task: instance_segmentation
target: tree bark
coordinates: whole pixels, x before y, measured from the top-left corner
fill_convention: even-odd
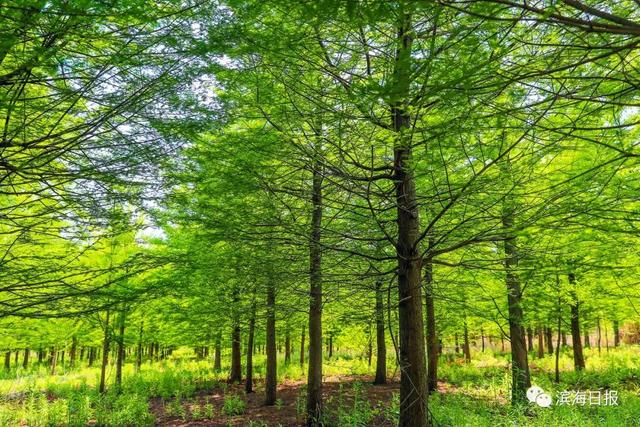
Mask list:
[[[288,325],[287,326],[285,332],[285,364],[290,364],[291,360],[291,342],[290,331]]]
[[[516,239],[512,232],[514,225],[514,211],[508,200],[503,207],[502,222],[506,233],[504,243],[506,279],[509,321],[509,328],[511,347],[512,369],[512,404],[526,403],[526,390],[531,386],[528,362],[528,356],[525,342],[521,301],[522,297],[520,281],[517,275],[518,256],[517,252]]]
[[[533,342],[533,331],[531,326],[530,325],[527,329],[527,337],[528,351],[533,351],[534,347]]]
[[[374,382],[374,384],[385,384],[387,371],[386,358],[385,324],[382,281],[376,281],[376,291],[375,295],[376,301],[375,307],[376,313],[376,353],[377,357],[376,362],[376,372]]]
[[[300,341],[300,366],[304,366],[305,356],[305,339],[306,335],[305,326],[303,323]]]
[[[540,359],[544,357],[544,345],[543,328],[539,326],[537,329],[538,342],[537,355]]]
[[[233,311],[234,309],[233,318],[232,341],[232,347],[231,368],[229,381],[232,383],[240,383],[242,380],[241,351],[240,322],[239,291],[236,286],[233,291]]]
[[[265,405],[269,406],[275,404],[276,400],[277,376],[277,359],[276,336],[276,315],[275,310],[276,296],[275,285],[270,281],[267,287],[267,308],[266,331],[266,338],[267,356],[266,367],[265,390]]]
[[[413,36],[412,18],[410,14],[401,11],[400,19],[398,23],[396,53],[393,76],[394,94],[398,100],[391,105],[391,113],[393,120],[393,130],[396,135],[394,146],[394,182],[396,201],[398,234],[396,248],[398,264],[398,296],[400,387],[400,406],[399,427],[422,427],[430,425],[427,400],[428,396],[421,286],[421,257],[419,245],[420,226],[418,204],[412,167],[411,119],[408,103],[410,90]]]
[[[464,339],[463,350],[465,358],[465,363],[470,363],[471,361],[470,344],[469,342],[468,327],[465,319],[464,326]]]
[[[5,358],[4,365],[5,371],[10,371],[11,367],[11,351],[7,351],[5,354]]]
[[[120,313],[119,318],[119,329],[117,354],[116,367],[116,385],[118,390],[122,389],[121,388],[122,382],[122,370],[124,362],[125,356],[125,344],[124,340],[125,328],[126,313],[123,307]]]
[[[70,363],[70,368],[74,368],[75,366],[76,361],[77,345],[77,337],[73,336],[72,339],[72,343],[70,351],[70,355],[69,359]]]
[[[613,320],[613,324],[614,342],[614,347],[618,347],[620,344],[620,335],[619,326],[619,322],[616,318],[616,320]]]
[[[138,340],[137,352],[136,357],[136,372],[139,372],[141,368],[142,363],[143,341],[144,321],[141,321],[140,324]]]
[[[23,363],[23,368],[26,369],[27,369],[29,361],[29,358],[30,352],[29,348],[25,348],[24,350]]]
[[[103,393],[105,392],[106,378],[106,370],[108,362],[109,346],[109,325],[110,311],[107,309],[104,328],[103,335],[103,342],[102,359],[100,379],[99,392]]]
[[[571,324],[572,344],[574,360],[574,366],[575,370],[580,371],[585,368],[585,363],[582,346],[579,319],[579,302],[576,293],[574,288],[570,291],[572,295],[571,314]],[[575,277],[574,273],[569,273],[568,277],[570,285],[575,288]]]
[[[214,369],[217,373],[221,370],[221,341],[219,333],[216,337],[214,355]]]
[[[431,257],[426,257],[424,266],[425,296],[427,348],[427,389],[428,393],[437,392],[439,349],[436,325],[435,311],[433,289],[433,267]],[[484,335],[483,337],[483,352],[484,350]]]
[[[245,392],[248,393],[253,393],[253,364],[254,342],[256,307],[255,299],[252,304],[251,313],[249,324],[248,339],[246,353],[246,369]]]
[[[554,353],[553,339],[552,335],[553,331],[550,327],[545,327],[545,331],[547,344],[547,350],[549,355],[553,355]],[[557,331],[560,332],[560,329]],[[559,341],[558,344],[559,346]]]
[[[320,426],[322,422],[322,272],[321,268],[322,254],[320,243],[321,239],[322,216],[323,212],[322,189],[323,178],[320,159],[313,159],[312,193],[312,210],[310,248],[310,299],[309,322],[309,358],[307,383],[308,387],[307,396],[307,426]],[[318,151],[315,155],[320,155],[318,146]]]

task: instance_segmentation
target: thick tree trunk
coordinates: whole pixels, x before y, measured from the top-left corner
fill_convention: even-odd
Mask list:
[[[614,320],[613,323],[614,342],[614,346],[617,347],[618,347],[620,343],[620,339],[619,322],[618,320]]]
[[[270,282],[267,287],[267,308],[266,331],[266,338],[267,356],[266,367],[265,390],[265,405],[274,405],[276,401],[277,375],[277,360],[276,337],[276,298],[275,285]]]
[[[323,179],[320,160],[313,160],[312,210],[310,249],[310,299],[309,322],[309,358],[307,383],[308,387],[307,396],[307,426],[319,426],[322,422],[322,301],[322,273],[321,269],[322,253],[320,245],[323,209],[322,194],[322,187]]]
[[[254,343],[256,307],[255,299],[252,304],[251,313],[249,324],[248,339],[247,343],[246,356],[246,369],[245,392],[248,393],[253,393],[253,363]]]
[[[398,265],[398,298],[400,382],[400,406],[399,427],[424,427],[430,424],[427,401],[428,396],[421,286],[421,257],[419,245],[420,226],[418,204],[412,167],[411,119],[407,100],[410,92],[413,34],[411,15],[407,13],[402,13],[397,30],[397,46],[393,77],[394,93],[398,100],[392,104],[391,109],[394,130],[396,134],[394,149],[394,183],[396,199],[398,233],[396,246]]]
[[[582,346],[579,319],[579,302],[574,288],[571,292],[572,294],[571,315],[571,324],[572,344],[574,360],[574,369],[578,371],[585,369],[585,363]],[[570,285],[575,288],[575,277],[573,273],[569,273],[568,277]]]
[[[437,335],[433,289],[433,267],[431,258],[427,257],[424,265],[425,297],[427,348],[427,383],[428,393],[436,392],[438,376],[437,372],[438,366],[439,352],[440,352]],[[483,337],[483,352],[484,350],[484,335]]]
[[[376,353],[377,357],[376,362],[376,372],[374,384],[386,384],[386,378],[387,369],[386,362],[386,352],[385,329],[384,304],[383,296],[382,281],[378,281],[376,284],[376,291],[375,295],[376,301],[375,307],[376,313]]]
[[[118,346],[117,350],[116,371],[116,385],[118,390],[122,389],[121,388],[122,382],[122,371],[125,359],[125,344],[124,339],[125,329],[126,313],[124,309],[120,312],[119,321],[119,325]]]
[[[109,325],[110,311],[107,309],[104,328],[103,335],[103,342],[102,359],[100,379],[99,392],[104,394],[105,390],[106,380],[106,370],[108,362],[109,348]]]
[[[518,256],[515,236],[511,234],[514,224],[514,212],[508,200],[503,208],[502,221],[506,233],[504,243],[507,296],[508,305],[512,366],[512,404],[526,403],[526,390],[531,386],[528,362],[528,358],[524,335],[523,318],[521,303],[522,294],[519,279],[517,275]]]
[[[300,366],[304,366],[305,356],[305,339],[306,335],[305,326],[303,323],[300,341]]]

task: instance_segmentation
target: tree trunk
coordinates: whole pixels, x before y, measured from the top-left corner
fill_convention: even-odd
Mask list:
[[[374,381],[374,384],[386,384],[386,373],[387,369],[386,362],[385,320],[384,313],[384,307],[382,281],[376,281],[376,292],[375,296],[376,300],[375,308],[376,312],[376,349],[377,353],[376,366],[376,373]]]
[[[109,323],[110,311],[107,309],[104,328],[102,359],[101,370],[99,390],[100,394],[105,392],[106,376],[106,370],[108,362],[109,346]]]
[[[540,359],[544,357],[544,345],[543,332],[543,328],[539,326],[537,329],[538,342],[537,355]]]
[[[572,344],[574,360],[574,369],[578,371],[585,369],[585,363],[582,346],[579,319],[579,302],[576,294],[575,289],[571,289],[572,299],[572,304],[570,305],[571,311],[571,324]],[[575,288],[575,275],[569,272],[568,277],[570,285]]]
[[[470,343],[469,344],[468,327],[465,319],[464,328],[464,339],[463,350],[466,364],[471,362]]]
[[[527,337],[528,351],[533,351],[534,347],[533,342],[533,331],[531,326],[530,325],[527,329]]]
[[[562,319],[562,304],[560,296],[558,296],[558,311],[557,328],[558,332],[557,339],[557,343],[555,351],[555,382],[558,383],[560,382],[559,364],[560,346],[561,335]],[[558,282],[559,284],[559,279]]]
[[[508,305],[512,366],[512,404],[526,403],[526,390],[531,386],[528,363],[528,356],[525,342],[523,322],[523,314],[521,304],[522,295],[519,279],[517,275],[518,256],[515,236],[511,234],[514,224],[514,212],[508,200],[503,208],[502,221],[506,233],[504,243],[507,296]]]
[[[58,356],[58,352],[56,348],[54,347],[52,348],[51,365],[51,376],[56,375],[57,362]]]
[[[546,338],[547,344],[547,350],[549,355],[553,355],[554,353],[553,339],[552,335],[553,333],[552,328],[548,327],[545,327]],[[560,329],[558,331],[560,334]],[[559,346],[559,341],[558,344]]]
[[[253,367],[254,339],[255,327],[256,305],[255,300],[252,302],[251,313],[249,324],[248,339],[246,353],[246,369],[245,392],[248,393],[253,393]],[[254,297],[255,299],[255,290],[254,292]]]
[[[265,405],[274,405],[276,401],[277,375],[277,363],[276,340],[276,297],[275,286],[271,281],[267,287],[267,308],[266,331],[267,358],[266,365],[265,392]]]
[[[75,366],[76,361],[77,345],[77,339],[74,335],[72,338],[72,343],[70,351],[70,355],[69,360],[70,364],[70,368],[74,368]]]
[[[590,337],[589,332],[585,327],[584,332],[584,348],[590,348],[591,344],[590,343]]]
[[[140,324],[138,341],[136,357],[136,372],[139,372],[141,368],[142,362],[143,342],[144,321],[141,321]]]
[[[118,347],[117,351],[116,372],[116,385],[118,390],[122,389],[121,388],[122,382],[122,370],[124,362],[125,356],[125,344],[124,340],[125,328],[125,320],[126,313],[124,309],[120,312],[119,320],[119,324]]]
[[[322,185],[323,179],[320,159],[313,159],[312,210],[310,249],[310,299],[309,322],[309,362],[307,383],[308,387],[307,396],[307,426],[319,426],[322,422],[322,272],[321,268],[322,252],[320,245],[323,209],[322,194]],[[320,155],[319,151],[316,155]]]
[[[393,120],[393,129],[396,135],[394,143],[394,183],[396,200],[398,233],[396,246],[398,265],[398,298],[400,387],[400,406],[399,427],[422,427],[430,425],[427,401],[428,396],[421,286],[421,257],[419,245],[420,228],[418,203],[412,166],[411,118],[408,103],[410,88],[412,61],[413,27],[410,13],[400,11],[400,21],[398,22],[396,52],[393,76],[394,90],[397,99],[391,106],[391,113]]]
[[[601,354],[601,327],[600,318],[598,318],[597,321],[597,343],[598,353]]]
[[[287,326],[285,332],[285,364],[290,364],[291,360],[291,342],[290,331],[288,325]]]
[[[614,343],[614,347],[618,347],[620,343],[619,320],[614,320],[613,323]]]
[[[214,370],[218,373],[221,369],[221,339],[219,333],[216,337],[214,355]]]
[[[233,318],[232,341],[232,347],[231,368],[229,381],[232,383],[240,383],[242,380],[241,353],[240,321],[239,290],[236,285],[233,290],[233,311],[234,309]]]
[[[4,365],[5,371],[10,371],[11,367],[11,351],[7,351],[5,354],[5,358]]]
[[[28,365],[30,352],[29,348],[25,348],[24,352],[23,361],[23,368],[26,369],[28,368]]]
[[[304,366],[305,356],[305,339],[306,335],[305,326],[303,323],[300,341],[300,366]]]
[[[484,354],[485,348],[485,336],[483,328],[481,328],[481,350]]]
[[[333,357],[333,333],[330,333],[328,347],[328,356],[329,358]]]
[[[425,297],[427,348],[427,389],[428,393],[436,392],[438,376],[437,372],[439,355],[439,349],[436,325],[435,311],[433,289],[433,267],[431,257],[426,257],[424,267]],[[483,338],[483,352],[484,350],[484,336]]]

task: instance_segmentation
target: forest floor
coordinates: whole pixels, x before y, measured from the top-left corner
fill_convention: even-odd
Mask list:
[[[144,364],[138,374],[131,363],[125,365],[122,387],[113,386],[114,366],[108,368],[108,389],[104,395],[97,392],[98,366],[71,369],[63,365],[54,376],[45,364],[0,373],[0,427],[87,426],[139,427],[156,426],[234,426],[269,427],[302,425],[306,403],[305,366],[279,360],[277,400],[275,406],[264,406],[264,355],[255,356],[255,393],[245,394],[243,384],[230,384],[226,381],[227,365],[220,372],[212,369],[211,360],[196,360],[187,349],[164,361]],[[640,426],[640,346],[626,346],[608,350],[586,349],[587,370],[574,372],[571,348],[564,348],[559,359],[561,383],[554,383],[554,358],[551,354],[539,359],[530,353],[532,383],[541,387],[554,400],[551,407],[539,407],[532,403],[515,407],[510,404],[510,371],[508,354],[490,351],[473,353],[473,360],[467,364],[459,355],[444,354],[439,365],[439,391],[429,397],[429,407],[437,426],[534,426],[538,427],[561,426]],[[388,361],[390,383],[378,387],[372,384],[375,360],[371,367],[361,356],[345,353],[324,361],[324,422],[326,427],[394,426],[398,423],[399,401],[398,373],[392,357]],[[600,393],[603,400],[598,404],[576,400],[576,393]],[[618,395],[614,404],[603,399],[612,391]],[[572,399],[563,403],[560,397],[568,393]]]
[[[263,381],[258,382],[254,393],[245,394],[243,385],[231,385],[227,388],[221,387],[199,393],[190,403],[185,405],[186,412],[183,416],[167,415],[161,398],[156,398],[151,401],[151,408],[156,420],[156,425],[177,427],[190,426],[213,426],[217,427],[236,426],[246,426],[252,422],[270,426],[297,426],[304,425],[302,415],[305,403],[305,382],[301,380],[287,380],[277,387],[278,402],[273,406],[264,406]],[[373,386],[373,376],[368,375],[352,376],[336,375],[325,378],[323,385],[323,395],[327,412],[336,415],[340,408],[352,410],[358,406],[358,401],[370,403],[372,415],[371,424],[377,426],[395,426],[393,418],[386,416],[395,393],[399,393],[399,382],[391,378],[387,384]],[[231,416],[224,416],[224,395],[244,395],[246,405],[244,414]],[[192,409],[195,405],[201,407],[208,403],[213,405],[214,413],[221,414],[217,420],[208,420],[184,421],[192,418]]]

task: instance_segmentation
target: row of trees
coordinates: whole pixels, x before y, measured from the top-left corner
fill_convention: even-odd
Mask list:
[[[440,342],[460,341],[468,359],[470,336],[498,336],[510,342],[514,404],[523,401],[530,382],[529,359],[534,332],[548,349],[563,331],[571,335],[576,370],[586,367],[581,350],[586,331],[611,320],[619,325],[636,317],[637,173],[636,45],[639,32],[633,2],[623,1],[604,10],[595,2],[565,1],[553,5],[501,1],[315,1],[148,2],[127,0],[109,4],[54,2],[8,2],[1,23],[0,68],[0,110],[3,114],[1,204],[2,255],[0,313],[9,323],[26,318],[101,319],[93,328],[102,347],[102,391],[112,341],[119,344],[115,359],[124,360],[127,332],[138,338],[131,345],[213,348],[216,365],[226,344],[231,348],[230,380],[241,381],[244,342],[247,391],[253,388],[252,356],[256,345],[266,345],[265,403],[275,404],[278,341],[291,350],[295,337],[308,364],[307,424],[322,422],[322,354],[347,333],[376,355],[376,383],[387,380],[386,354],[395,353],[400,372],[400,426],[428,426],[428,393],[436,390]],[[158,335],[147,335],[140,318],[157,318]],[[35,348],[32,341],[20,347],[7,336],[7,349]]]

